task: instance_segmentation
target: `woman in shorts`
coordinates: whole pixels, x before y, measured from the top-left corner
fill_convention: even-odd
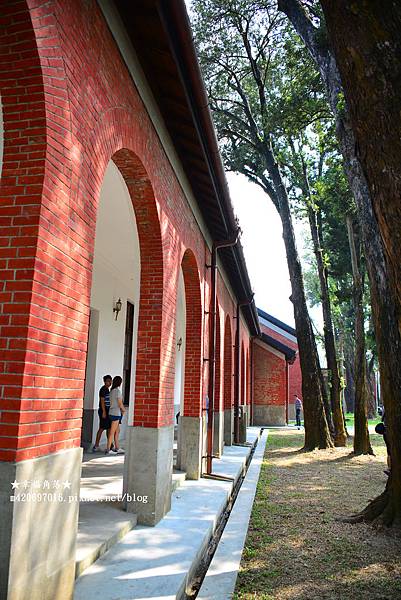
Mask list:
[[[123,453],[123,450],[119,448],[119,439],[118,441],[119,428],[122,418],[125,412],[125,408],[123,402],[120,387],[122,383],[122,378],[119,376],[115,376],[113,380],[110,392],[110,402],[109,417],[111,424],[110,428],[108,432],[107,448],[105,452],[107,455],[111,452],[118,453]],[[111,450],[113,439],[115,445],[114,450]]]

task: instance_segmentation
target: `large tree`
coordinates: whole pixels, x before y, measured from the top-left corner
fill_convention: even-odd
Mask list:
[[[386,410],[389,445],[392,458],[392,469],[384,492],[367,507],[355,520],[372,520],[387,524],[401,524],[401,393],[401,315],[400,292],[401,246],[400,242],[401,146],[401,125],[399,111],[401,94],[400,75],[401,71],[400,44],[401,7],[398,2],[373,0],[356,3],[352,0],[321,0],[329,31],[328,40],[325,25],[314,2],[307,2],[308,13],[300,0],[278,0],[280,8],[285,12],[302,38],[317,65],[326,88],[330,105],[336,118],[337,133],[348,179],[355,198],[364,241],[365,256],[370,284],[372,310],[379,361],[383,401]],[[342,80],[344,81],[345,101]]]
[[[221,143],[223,158],[228,169],[242,173],[263,189],[273,202],[281,218],[292,291],[292,297],[302,373],[302,388],[304,408],[305,438],[304,448],[308,450],[331,447],[332,443],[325,412],[318,354],[306,302],[301,265],[296,245],[287,185],[275,153],[275,138],[269,93],[275,90],[280,73],[285,31],[281,24],[274,1],[261,3],[257,0],[196,0],[193,4],[195,14],[194,27],[200,60],[208,90],[210,102]]]

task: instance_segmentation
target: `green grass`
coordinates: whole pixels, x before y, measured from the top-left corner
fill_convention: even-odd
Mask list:
[[[303,446],[303,431],[289,430],[285,432],[271,430],[269,434],[267,448],[262,467],[233,600],[343,600],[348,597],[357,600],[392,600],[401,597],[401,545],[385,533],[376,531],[368,525],[355,526],[342,523],[337,517],[362,509],[370,498],[381,492],[384,484],[383,468],[386,452],[382,436],[370,435],[376,457],[352,457],[352,443],[346,448],[311,453],[293,452]]]
[[[349,412],[345,414],[345,418],[346,424],[350,426],[354,426],[354,414]],[[368,420],[368,424],[374,426],[380,422],[381,422],[381,418],[382,417],[378,416],[376,418]]]

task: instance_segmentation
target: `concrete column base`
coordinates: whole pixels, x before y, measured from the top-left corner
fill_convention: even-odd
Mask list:
[[[213,441],[213,455],[218,458],[222,457],[223,452],[224,440],[224,413],[221,411],[214,413],[214,418]]]
[[[86,451],[92,446],[94,442],[93,437],[93,432],[94,423],[95,419],[98,427],[99,422],[98,414],[97,413],[97,409],[90,409],[84,408],[83,411],[82,421],[81,440],[81,445]]]
[[[126,445],[127,455],[125,459],[124,480],[124,490],[133,500],[127,499],[126,504],[127,511],[135,513],[138,518],[138,523],[152,526],[158,523],[171,508],[171,493],[173,462],[173,449],[174,427],[172,424],[164,428],[127,427]]]
[[[0,598],[10,600],[72,600],[75,577],[75,553],[79,506],[79,494],[82,458],[82,448],[74,448],[51,455],[15,463],[0,462]],[[18,487],[12,491],[12,482],[18,482]],[[14,500],[10,501],[10,496],[14,496]]]
[[[200,417],[183,416],[179,418],[180,426],[179,425],[180,434],[180,444],[178,448],[179,453],[178,457],[181,470],[185,471],[187,479],[195,480],[200,478],[201,474],[202,452],[203,419]]]
[[[228,446],[232,445],[233,441],[234,419],[234,414],[233,409],[225,409],[224,414],[224,443]]]
[[[254,425],[277,426],[286,426],[286,407],[282,405],[261,405],[254,405]]]
[[[247,424],[246,409],[246,405],[241,405],[240,417],[239,422],[239,442],[241,443],[245,443],[246,441],[246,432]]]

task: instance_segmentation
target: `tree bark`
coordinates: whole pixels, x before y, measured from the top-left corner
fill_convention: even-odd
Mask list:
[[[321,236],[319,230],[315,211],[312,206],[308,206],[308,216],[312,238],[315,257],[316,257],[320,287],[323,316],[324,326],[324,337],[327,366],[330,372],[330,403],[333,416],[334,430],[334,444],[339,447],[346,445],[347,436],[344,425],[344,417],[341,402],[341,384],[338,366],[331,312],[331,304],[329,295],[327,270],[323,262]]]
[[[302,375],[302,388],[304,415],[305,435],[304,449],[310,451],[316,448],[325,449],[333,446],[324,407],[320,364],[314,335],[307,307],[301,265],[296,245],[287,191],[278,166],[271,149],[265,148],[264,155],[267,169],[273,182],[278,202],[278,206],[283,228],[283,235],[291,283],[294,312]]]
[[[355,398],[355,385],[354,362],[354,349],[349,347],[348,343],[345,344],[344,353],[345,364],[346,378],[345,399],[347,410],[347,412],[354,412]]]
[[[322,1],[329,34],[344,84],[344,91],[349,109],[350,122],[355,136],[353,147],[362,166],[370,202],[362,207],[366,256],[372,290],[372,304],[386,418],[386,427],[391,459],[391,473],[381,502],[368,506],[363,515],[365,519],[378,519],[386,524],[394,523],[401,525],[401,264],[401,124],[400,116],[401,96],[401,39],[399,34],[401,27],[401,4],[388,0],[374,0],[357,3],[351,0]],[[375,514],[378,504],[382,509],[380,515]],[[374,244],[369,236],[369,232],[374,235]],[[366,254],[369,247],[372,255]]]
[[[399,240],[400,228],[399,210],[400,184],[400,154],[397,150],[401,141],[399,133],[400,120],[389,118],[394,115],[394,110],[386,111],[387,101],[382,104],[371,92],[377,88],[372,83],[358,92],[359,87],[354,85],[362,76],[362,72],[380,74],[377,69],[378,52],[387,57],[385,39],[376,44],[376,50],[366,62],[366,55],[358,54],[359,37],[371,34],[372,23],[363,23],[360,18],[355,22],[355,12],[360,15],[358,7],[374,6],[388,19],[393,19],[393,30],[398,36],[399,28],[399,16],[387,11],[382,2],[364,3],[341,0],[321,0],[330,34],[345,82],[347,99],[356,124],[365,123],[360,130],[356,127],[359,139],[355,139],[347,107],[342,106],[342,84],[335,57],[326,46],[322,45],[316,29],[308,18],[298,0],[279,0],[279,8],[285,12],[307,47],[319,70],[327,91],[327,96],[336,121],[336,131],[344,161],[345,172],[356,202],[364,242],[365,256],[370,284],[372,309],[380,370],[382,397],[387,416],[389,445],[391,449],[393,468],[385,490],[378,500],[373,502],[356,519],[381,521],[387,524],[401,523],[401,410],[401,315],[398,289],[394,276],[395,270],[393,262],[387,263],[384,246],[371,198],[379,197],[374,206],[382,209],[387,197],[390,210],[378,211],[380,224],[386,217],[399,230],[394,240]],[[383,166],[382,157],[384,147],[398,156],[398,162],[392,170],[393,160]],[[369,170],[364,170],[371,175],[369,186],[359,160],[360,156],[364,164],[369,165]],[[394,128],[389,149],[384,128]],[[386,181],[379,175],[375,178],[374,173],[381,170],[386,172]],[[369,139],[373,132],[375,143],[372,149]],[[378,81],[378,96],[382,96],[381,85]],[[384,4],[391,4],[394,10],[395,3],[385,0]],[[394,140],[394,131],[398,131],[398,140]],[[389,89],[390,97],[394,100],[395,94]],[[380,27],[376,31],[386,31],[386,27]],[[387,67],[383,74],[383,82],[388,71]],[[401,261],[399,257],[397,267],[401,269]],[[358,66],[353,69],[353,59]],[[354,80],[356,69],[359,77]],[[371,121],[372,112],[376,119]],[[381,135],[377,135],[376,125]]]
[[[353,278],[353,296],[355,315],[355,378],[354,435],[354,443],[353,445],[355,454],[374,454],[370,442],[367,417],[367,378],[364,323],[363,296],[363,280],[361,275],[359,255],[356,248],[355,238],[353,224],[351,215],[347,215],[347,226],[350,249]]]

